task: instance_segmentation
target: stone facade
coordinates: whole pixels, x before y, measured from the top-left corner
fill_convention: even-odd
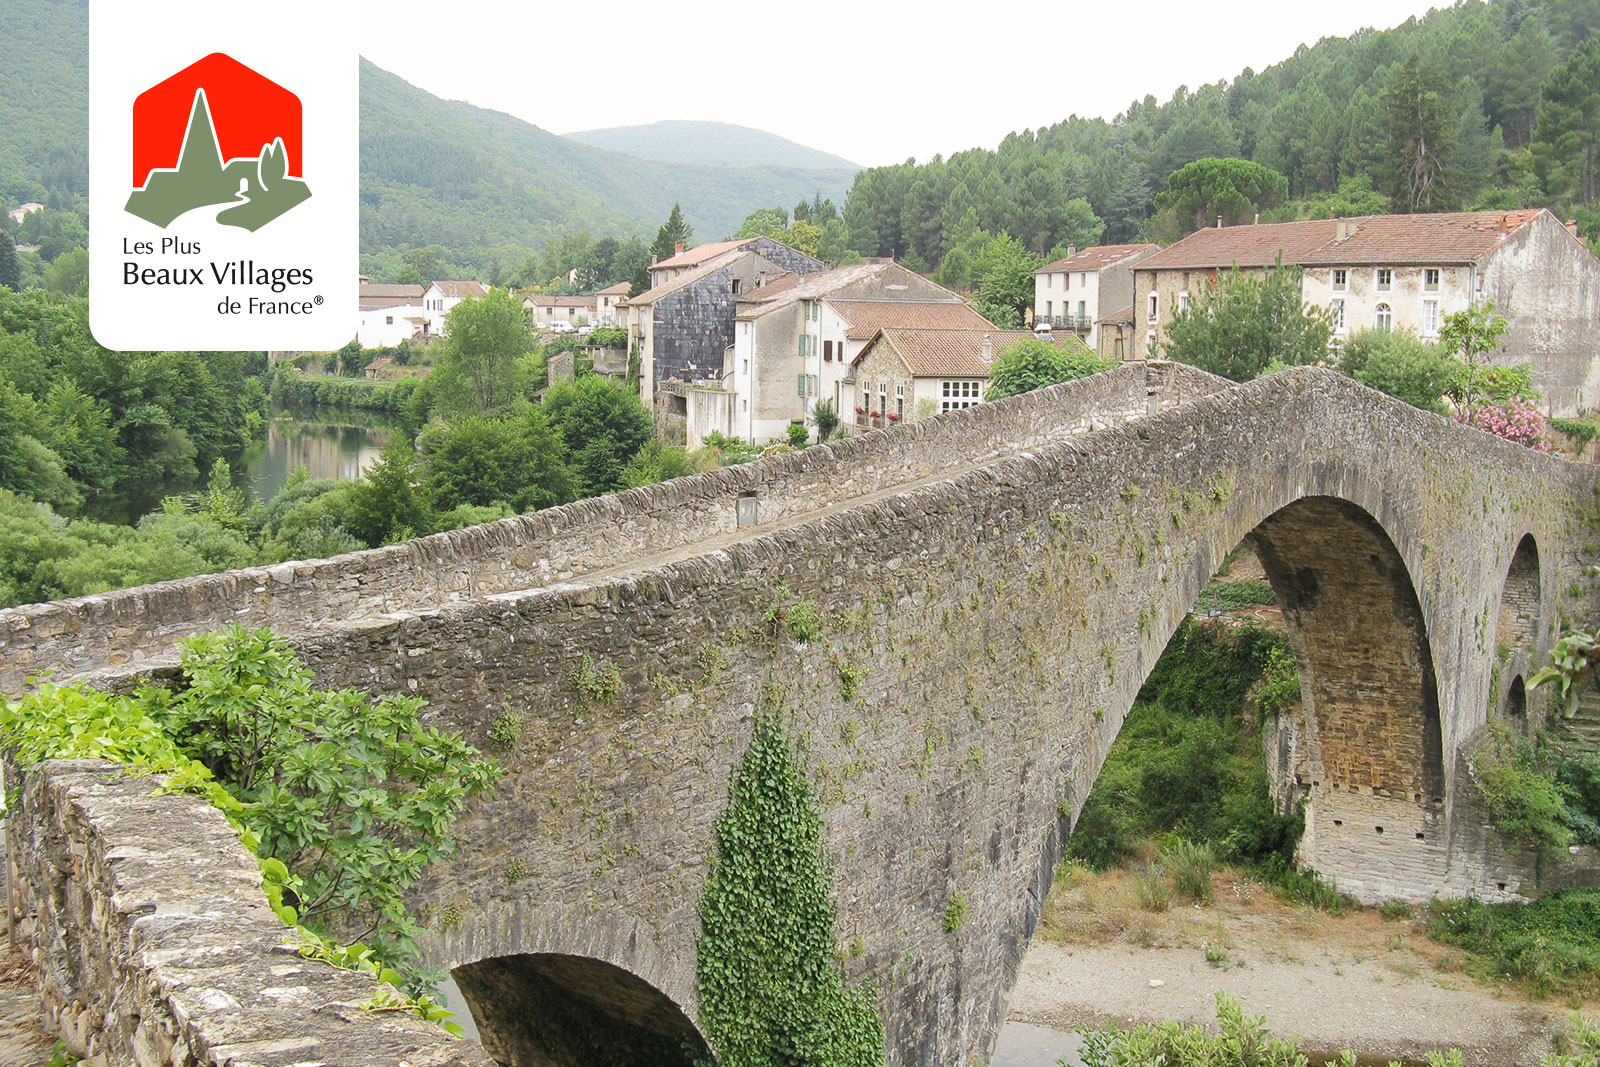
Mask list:
[[[1518,856],[1495,850],[1462,766],[1497,694],[1497,618],[1524,539],[1537,546],[1537,605],[1524,652],[1543,656],[1561,616],[1592,617],[1597,603],[1584,579],[1597,475],[1395,402],[1329,372],[1304,368],[1228,389],[1188,368],[1156,365],[1133,377],[1133,367],[855,439],[582,505],[545,533],[500,593],[410,601],[409,609],[330,621],[293,639],[321,682],[427,697],[429,721],[489,746],[493,723],[515,722],[517,734],[499,753],[509,775],[457,825],[458,851],[415,891],[432,961],[456,969],[469,996],[522,975],[541,982],[543,1013],[569,1015],[596,991],[625,988],[637,1029],[696,1018],[695,931],[716,819],[756,714],[780,714],[797,738],[822,810],[843,945],[859,938],[866,950],[844,966],[875,989],[892,1065],[943,1065],[987,1057],[1067,835],[1144,679],[1225,554],[1250,537],[1284,608],[1306,704],[1313,866],[1366,896],[1517,892],[1530,880]],[[536,1054],[513,1011],[485,1001],[474,1012],[490,1046]],[[1093,411],[1127,412],[1142,393],[1147,414],[1070,434]],[[780,620],[803,602],[817,613],[817,631],[802,642]],[[958,930],[944,929],[945,907],[958,892],[970,907]],[[342,561],[352,577],[375,553]],[[507,525],[481,545],[533,528]]]
[[[12,914],[21,916],[46,1011],[45,1023],[86,1063],[170,1067],[325,1064],[430,1067],[492,1067],[481,1046],[459,1041],[415,1016],[361,1010],[380,990],[373,978],[300,958],[288,931],[266,905],[258,866],[220,812],[193,795],[155,795],[152,779],[126,776],[115,764],[86,760],[45,762],[26,773],[18,807],[6,815]],[[18,781],[13,765],[4,777]]]

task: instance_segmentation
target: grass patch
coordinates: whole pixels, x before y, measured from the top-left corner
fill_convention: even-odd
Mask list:
[[[1539,997],[1600,992],[1600,889],[1556,890],[1529,904],[1489,904],[1474,900],[1448,901],[1435,906],[1428,925],[1428,935],[1436,941],[1464,949],[1477,957],[1468,968],[1492,980],[1510,981]]]

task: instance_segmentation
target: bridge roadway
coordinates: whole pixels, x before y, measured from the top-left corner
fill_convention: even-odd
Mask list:
[[[414,893],[432,931],[424,947],[472,999],[486,1046],[505,1063],[631,1062],[629,1053],[696,1036],[695,931],[715,820],[757,714],[781,715],[801,746],[823,813],[848,974],[874,988],[893,1065],[969,1063],[987,1057],[1063,843],[1139,686],[1223,556],[1250,538],[1280,599],[1302,677],[1303,725],[1283,732],[1280,757],[1304,790],[1307,861],[1365,899],[1532,890],[1525,862],[1486,826],[1464,759],[1494,714],[1528,727],[1545,712],[1522,684],[1564,615],[1591,618],[1597,482],[1594,470],[1553,460],[1402,405],[1329,372],[1305,369],[1226,389],[1187,370],[1140,366],[922,423],[597,502],[438,540],[301,567],[272,594],[273,575],[227,576],[137,594],[142,603],[69,604],[0,619],[0,642],[110,682],[158,661],[175,631],[226,615],[269,621],[294,607],[310,620],[292,639],[323,682],[426,696],[432,718],[488,746],[496,723],[517,735],[499,754],[511,773],[458,824],[459,851]],[[772,614],[804,604],[816,609],[822,633],[804,644],[773,628]],[[130,635],[110,651],[89,623],[109,612]],[[969,906],[959,929],[944,930],[946,907],[958,894]],[[175,605],[200,607],[188,621],[161,614]],[[433,575],[412,575],[396,560],[430,564]]]

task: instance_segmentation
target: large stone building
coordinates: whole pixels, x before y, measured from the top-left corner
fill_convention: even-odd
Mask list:
[[[787,274],[806,274],[826,269],[822,262],[764,236],[754,239],[700,246],[652,266],[652,288],[618,305],[627,312],[630,346],[637,346],[641,357],[641,395],[650,401],[663,383],[721,379],[727,351],[734,342],[734,320],[737,298]]]
[[[1136,359],[1160,348],[1173,316],[1229,268],[1260,274],[1277,262],[1303,268],[1302,295],[1307,304],[1327,309],[1333,319],[1335,345],[1363,328],[1409,329],[1425,340],[1436,340],[1446,315],[1490,302],[1510,325],[1496,362],[1532,364],[1535,387],[1545,395],[1551,414],[1564,415],[1595,407],[1600,397],[1600,263],[1583,242],[1547,210],[1374,216],[1204,229],[1134,265],[1133,327],[1144,335],[1128,355]]]
[[[820,400],[828,400],[841,415],[854,404],[850,366],[870,337],[886,326],[938,329],[994,329],[992,324],[964,304],[959,295],[895,263],[883,262],[859,264],[804,276],[790,275],[739,297],[734,338],[723,373],[723,384],[732,401],[717,410],[726,424],[714,425],[705,419],[690,418],[691,445],[698,425],[755,442],[783,439],[790,424],[805,423]]]
[[[1041,267],[1035,273],[1034,323],[1049,322],[1053,328],[1071,330],[1083,338],[1092,349],[1103,351],[1101,323],[1131,305],[1133,296],[1132,269],[1134,265],[1160,251],[1158,244],[1097,245],[1079,251],[1071,249],[1068,256]]]

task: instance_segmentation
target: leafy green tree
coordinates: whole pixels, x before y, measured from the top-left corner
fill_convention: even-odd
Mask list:
[[[620,477],[622,487],[635,488],[658,483],[669,479],[696,473],[694,465],[685,451],[652,439],[640,449],[622,470]]]
[[[1040,259],[1027,251],[1018,240],[1003,232],[986,244],[977,264],[978,292],[972,307],[1001,328],[1015,328],[1022,324],[1024,310],[1032,304],[1034,289],[1034,273],[1041,263]]]
[[[526,402],[510,419],[473,416],[454,426],[430,428],[421,438],[423,492],[435,512],[447,512],[464,504],[481,507],[504,504],[519,512],[559,505],[577,498],[577,481],[568,465],[566,446],[540,409]]]
[[[1340,349],[1340,369],[1360,382],[1419,408],[1447,415],[1444,398],[1458,390],[1467,368],[1437,345],[1427,344],[1407,330],[1369,330],[1354,333]]]
[[[410,440],[401,434],[395,434],[366,474],[351,487],[341,521],[343,528],[372,548],[426,532],[432,528],[431,516],[414,484],[415,455]]]
[[[1500,342],[1509,327],[1507,321],[1495,312],[1494,302],[1487,302],[1446,316],[1440,335],[1439,344],[1442,350],[1461,359],[1469,366],[1478,366],[1487,362],[1495,351],[1503,347]]]
[[[716,853],[698,906],[701,928],[697,942],[697,986],[706,1038],[724,1067],[881,1067],[885,1059],[884,1030],[868,992],[847,987],[838,959],[834,904],[830,897],[820,815],[787,736],[775,717],[758,717],[750,745],[733,778],[728,804],[715,822]]]
[[[462,301],[446,315],[446,338],[439,347],[429,385],[436,404],[447,413],[490,414],[528,394],[530,371],[526,358],[534,346],[530,318],[518,300],[504,291],[496,290],[481,298]]]
[[[822,399],[817,402],[809,417],[809,422],[817,428],[819,443],[827,441],[839,426],[840,418],[832,399]]]
[[[81,248],[75,248],[59,256],[46,272],[46,287],[52,291],[74,295],[87,295],[88,261],[88,252]]]
[[[1081,343],[1065,346],[1035,338],[1025,338],[1001,350],[992,367],[984,398],[995,400],[1096,373],[1110,368],[1116,361],[1101,359]]]
[[[1205,158],[1189,163],[1171,174],[1165,191],[1156,198],[1156,206],[1167,221],[1165,225],[1172,240],[1214,223],[1220,215],[1226,225],[1237,225],[1251,220],[1254,213],[1265,212],[1279,205],[1287,195],[1288,183],[1283,175],[1270,168],[1243,159]]]
[[[781,208],[769,207],[758,209],[746,216],[739,230],[732,236],[737,239],[752,238],[765,235],[779,240],[790,225],[788,213]]]
[[[1393,73],[1380,99],[1384,111],[1389,150],[1390,190],[1396,209],[1410,213],[1437,210],[1449,203],[1445,180],[1456,147],[1457,107],[1448,81],[1437,67],[1423,61],[1419,53],[1413,52]]]
[[[555,384],[544,397],[543,410],[568,447],[571,464],[587,495],[599,495],[623,488],[622,472],[628,463],[653,436],[653,421],[635,392],[625,383],[594,374]]]
[[[1550,193],[1586,206],[1594,204],[1600,195],[1600,38],[1592,38],[1577,49],[1563,66],[1556,69],[1546,84],[1538,107],[1531,147],[1537,171]]]
[[[1327,311],[1303,305],[1301,298],[1301,273],[1298,268],[1285,268],[1280,264],[1259,274],[1232,270],[1199,294],[1189,308],[1176,313],[1168,329],[1167,358],[1188,363],[1235,381],[1251,380],[1273,367],[1311,364],[1327,357],[1331,328]]]

